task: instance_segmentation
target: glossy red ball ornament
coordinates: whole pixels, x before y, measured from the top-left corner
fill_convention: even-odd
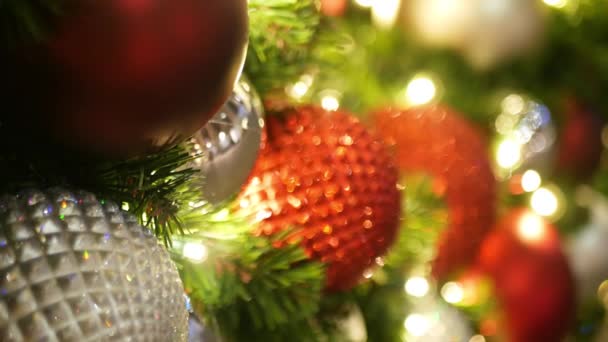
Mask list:
[[[510,341],[521,342],[544,341],[559,341],[565,336],[576,310],[575,301],[574,280],[560,242],[559,235],[554,227],[532,212],[524,208],[511,211],[500,220],[495,228],[483,243],[479,254],[478,265],[493,281],[496,295],[504,312],[506,326]]]
[[[449,213],[449,225],[440,237],[437,254],[433,264],[433,274],[440,279],[444,279],[450,273],[472,262],[478,251],[479,245],[494,223],[495,211],[496,182],[488,158],[488,151],[483,137],[473,126],[454,111],[442,106],[429,106],[403,110],[390,108],[378,111],[373,114],[377,130],[382,133],[387,144],[395,149],[398,167],[405,173],[424,173],[432,175],[435,179],[437,193],[445,195]]]
[[[574,99],[567,99],[565,104],[564,121],[560,134],[558,152],[558,170],[563,173],[579,178],[586,178],[592,175],[599,165],[603,149],[602,138],[602,130],[606,122],[602,117],[581,103]]]
[[[286,111],[282,117],[273,116],[267,119],[267,134],[251,178],[238,199],[241,210],[251,214],[260,221],[256,234],[271,235],[289,228],[296,228],[294,234],[287,239],[287,243],[300,241],[310,257],[328,265],[326,287],[330,291],[350,289],[357,284],[365,270],[375,264],[375,259],[383,254],[394,240],[400,217],[400,194],[397,188],[397,171],[382,142],[370,132],[354,117],[344,112],[331,112],[315,107],[305,107]]]
[[[248,39],[247,0],[206,1],[202,0],[73,0],[62,2],[62,12],[52,18],[50,28],[41,41],[3,49],[0,53],[2,78],[9,88],[4,97],[9,108],[3,113],[5,123],[28,130],[28,136],[49,135],[57,141],[86,151],[106,154],[112,156],[123,156],[152,151],[183,140],[205,124],[228,97],[242,68]]]

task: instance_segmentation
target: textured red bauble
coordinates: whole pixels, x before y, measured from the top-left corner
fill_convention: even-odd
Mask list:
[[[486,145],[482,136],[473,126],[454,111],[442,106],[430,106],[403,110],[390,108],[373,113],[378,132],[382,132],[385,142],[395,149],[398,167],[405,173],[423,172],[433,176],[440,192],[444,193],[449,210],[449,226],[440,237],[437,255],[433,265],[433,273],[438,279],[443,279],[451,272],[473,261],[484,235],[492,227],[495,215],[495,204],[496,182],[487,155]]]
[[[355,118],[343,112],[329,112],[317,107],[305,107],[285,112],[283,117],[270,117],[267,122],[267,134],[251,178],[238,199],[242,210],[252,214],[260,220],[257,234],[270,235],[291,228],[297,229],[287,242],[300,241],[310,257],[328,265],[326,288],[331,291],[348,289],[357,284],[365,270],[373,265],[377,257],[382,255],[394,240],[400,217],[400,194],[397,188],[397,171],[382,142],[373,135]]]
[[[518,209],[510,212],[499,221],[496,227],[483,243],[480,251],[478,263],[480,269],[488,274],[495,284],[496,295],[505,314],[506,325],[510,341],[521,342],[544,341],[559,341],[565,336],[575,312],[575,303],[574,280],[563,252],[558,233],[554,227],[527,209]]]
[[[4,97],[9,108],[3,111],[4,122],[30,131],[27,135],[34,136],[38,133],[83,150],[121,156],[151,151],[186,138],[206,123],[231,93],[235,81],[241,70],[245,55],[248,35],[247,0],[71,0],[59,2],[63,5],[61,13],[51,19],[52,25],[41,42],[2,47],[0,69],[4,83],[8,84]]]

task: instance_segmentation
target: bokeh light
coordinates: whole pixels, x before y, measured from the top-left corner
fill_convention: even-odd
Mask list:
[[[421,297],[425,296],[428,292],[430,287],[428,282],[425,278],[421,277],[410,277],[405,284],[405,291],[410,295],[416,297]]]
[[[533,213],[526,213],[521,217],[517,227],[517,234],[520,239],[524,241],[533,243],[542,241],[544,239],[547,232],[547,229],[545,224],[541,217]]]
[[[530,204],[533,210],[538,214],[542,216],[552,216],[556,214],[559,208],[559,203],[557,195],[551,190],[543,187],[536,190],[532,195],[530,200]]]
[[[504,139],[498,146],[496,154],[496,159],[497,163],[501,168],[505,169],[509,169],[514,167],[521,161],[522,155],[522,146],[517,142],[511,139]]]
[[[542,179],[540,175],[537,171],[533,170],[528,170],[522,175],[521,179],[521,183],[522,189],[526,192],[532,192],[538,189],[542,183]]]
[[[421,105],[427,104],[434,100],[437,94],[437,87],[434,81],[430,77],[426,76],[415,76],[408,84],[406,90],[406,99],[408,104],[416,106]]]
[[[441,294],[445,301],[449,303],[454,304],[461,302],[464,298],[464,290],[462,286],[458,283],[454,282],[448,282],[443,286],[441,290]]]
[[[511,94],[504,98],[501,104],[501,108],[503,113],[511,115],[518,115],[523,113],[526,108],[526,102],[523,97],[517,94]]]
[[[408,315],[404,322],[404,326],[408,333],[414,336],[418,337],[423,336],[427,333],[431,326],[431,322],[425,315],[415,313]]]
[[[201,243],[195,242],[186,242],[183,248],[182,253],[184,257],[196,262],[204,262],[208,257],[208,250],[206,246]]]
[[[543,0],[544,3],[549,6],[556,8],[561,8],[565,7],[568,3],[568,0]]]
[[[375,0],[355,0],[355,3],[359,6],[365,8],[369,8],[374,4]]]
[[[382,28],[389,28],[393,27],[398,18],[399,14],[399,10],[401,6],[401,0],[374,0],[371,5],[372,15],[372,19],[375,25]]]

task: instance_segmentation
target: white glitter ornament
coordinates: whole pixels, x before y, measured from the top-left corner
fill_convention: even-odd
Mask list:
[[[93,194],[55,189],[47,191],[28,191],[15,196],[0,196],[0,341],[96,341],[100,340],[159,341],[185,341],[187,337],[187,314],[183,294],[183,287],[175,266],[150,232],[138,225],[134,217],[120,210],[116,204],[97,200]]]
[[[220,204],[238,193],[250,174],[257,158],[261,143],[262,129],[264,125],[263,114],[263,108],[260,98],[246,78],[242,76],[235,86],[232,95],[213,118],[190,139],[194,149],[193,153],[197,156],[192,166],[199,169],[203,175],[200,187],[204,199],[212,205]]]

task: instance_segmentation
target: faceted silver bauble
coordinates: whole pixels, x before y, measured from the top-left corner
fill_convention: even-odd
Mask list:
[[[203,178],[201,188],[204,200],[213,205],[218,204],[228,199],[238,193],[252,171],[260,148],[263,123],[263,107],[259,97],[249,82],[242,76],[235,86],[233,93],[217,114],[200,130],[192,137],[191,141],[194,147],[194,153],[198,156],[193,166],[201,171]]]
[[[98,200],[90,193],[55,190],[44,191],[29,191],[16,196],[0,196],[0,341],[183,341],[187,340],[188,318],[183,295],[183,288],[176,269],[167,252],[159,246],[155,237],[147,230],[139,226],[134,217],[123,212],[115,204]]]

